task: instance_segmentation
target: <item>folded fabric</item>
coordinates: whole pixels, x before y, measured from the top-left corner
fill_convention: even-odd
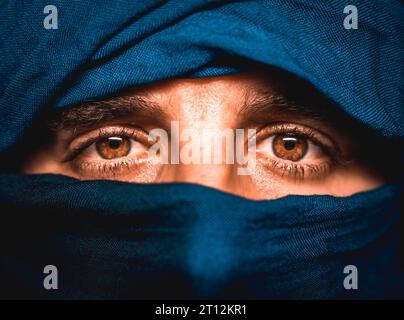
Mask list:
[[[29,176],[1,172],[0,177],[0,239],[0,297],[9,298],[281,298],[404,298],[402,224],[399,200],[403,185],[397,184],[343,198],[324,196],[289,196],[278,200],[250,201],[207,188],[189,184],[141,185],[107,181],[84,182],[56,175]],[[404,137],[404,114],[402,105],[403,7],[399,1],[355,1],[359,16],[359,29],[346,30],[343,25],[345,1],[304,0],[260,1],[55,1],[51,2],[58,10],[58,29],[46,30],[43,25],[45,3],[41,1],[2,1],[0,15],[0,160],[10,160],[8,150],[25,147],[19,143],[32,127],[41,125],[46,112],[69,107],[86,100],[115,95],[130,87],[175,77],[201,77],[222,75],[240,71],[252,63],[281,68],[306,80],[348,114],[387,139]],[[59,290],[46,290],[43,285],[45,265],[55,265],[59,270]],[[343,284],[347,264],[356,266],[359,273],[359,290],[347,290]]]
[[[343,28],[345,1],[301,0],[261,1],[211,1],[207,0],[177,1],[104,1],[87,2],[67,1],[52,1],[58,9],[58,29],[48,31],[43,25],[45,4],[41,1],[33,1],[29,4],[16,1],[3,1],[0,16],[0,49],[2,56],[0,63],[0,127],[5,134],[0,134],[0,152],[4,151],[17,141],[46,108],[65,107],[82,101],[116,93],[125,88],[177,76],[225,74],[233,70],[232,66],[223,65],[223,61],[231,61],[231,57],[240,57],[285,69],[307,80],[352,116],[386,136],[404,136],[404,118],[400,93],[402,81],[403,31],[403,7],[399,1],[355,1],[359,17],[359,29],[347,30]]]
[[[155,298],[169,299],[183,298],[403,298],[403,273],[399,273],[397,251],[399,208],[398,186],[391,186],[345,198],[326,196],[291,196],[276,200],[252,201],[200,186],[189,184],[139,185],[119,182],[103,181],[83,182],[55,175],[32,176],[6,175],[0,181],[0,199],[2,213],[7,215],[0,225],[1,296],[6,297],[41,298],[136,298],[140,299]],[[43,286],[45,265],[55,265],[59,271],[58,290],[45,290]],[[358,270],[358,290],[346,290],[344,286],[344,268],[348,265],[355,265]]]

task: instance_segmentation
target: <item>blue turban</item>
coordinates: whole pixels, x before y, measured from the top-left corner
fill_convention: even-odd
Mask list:
[[[0,176],[0,207],[3,217],[0,227],[0,297],[93,298],[198,298],[203,297],[244,298],[372,298],[404,296],[404,274],[399,252],[403,250],[400,240],[400,201],[401,185],[391,185],[345,198],[326,196],[290,196],[277,200],[251,201],[193,184],[141,185],[107,181],[81,181],[57,175],[27,175],[3,172]],[[358,10],[358,29],[344,29],[346,1],[303,0],[233,1],[192,0],[188,1],[51,1],[58,11],[58,29],[44,29],[44,8],[49,1],[2,1],[0,13],[0,160],[7,158],[33,126],[41,123],[41,115],[47,110],[68,108],[84,101],[117,94],[127,88],[174,77],[201,77],[222,75],[240,71],[244,67],[236,62],[242,60],[280,68],[308,81],[347,114],[385,139],[401,139],[404,134],[404,113],[402,100],[403,8],[399,1],[352,1]],[[43,289],[43,267],[50,264],[59,266],[63,271],[57,292]],[[343,286],[345,265],[355,265],[359,271],[359,290],[347,290]]]

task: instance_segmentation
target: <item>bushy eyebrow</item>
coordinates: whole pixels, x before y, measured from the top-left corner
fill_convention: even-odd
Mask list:
[[[166,117],[166,112],[161,106],[141,95],[135,95],[133,96],[126,96],[118,97],[106,100],[96,101],[88,101],[63,111],[56,113],[49,118],[48,122],[48,126],[52,131],[67,130],[77,128],[89,127],[107,121],[124,118],[130,116],[161,118]]]
[[[69,130],[80,131],[110,121],[121,119],[127,118],[125,117],[160,120],[155,122],[163,123],[170,120],[168,116],[169,110],[163,106],[145,97],[145,95],[139,94],[135,95],[117,97],[105,100],[95,101],[88,101],[68,109],[55,114],[48,119],[48,126],[52,131]],[[302,96],[289,97],[284,94],[276,92],[272,90],[264,91],[256,91],[252,90],[245,93],[244,100],[240,105],[237,115],[237,122],[240,127],[248,126],[250,124],[265,124],[269,119],[289,116],[309,118],[315,120],[331,122],[335,123],[335,116],[332,115],[335,109],[327,100],[320,98],[313,93],[308,92]]]
[[[267,122],[269,118],[278,118],[282,116],[286,117],[291,116],[304,118],[308,118],[315,120],[329,122],[335,122],[335,117],[341,118],[340,113],[335,106],[332,105],[330,101],[313,92],[307,93],[307,96],[289,96],[288,95],[270,91],[252,92],[246,94],[244,103],[239,110],[237,116],[240,123],[251,122],[258,123],[263,122]]]

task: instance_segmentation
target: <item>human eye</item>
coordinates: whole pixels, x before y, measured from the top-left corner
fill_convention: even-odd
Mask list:
[[[283,178],[289,178],[297,180],[316,179],[325,178],[337,163],[339,159],[339,146],[329,137],[320,131],[304,125],[287,123],[280,123],[270,125],[258,131],[256,138],[257,148],[257,162],[261,164],[264,168]]]
[[[116,126],[110,126],[94,130],[74,138],[68,146],[67,153],[64,162],[69,164],[72,170],[78,177],[83,178],[97,179],[120,178],[138,171],[142,176],[147,175],[149,171],[156,171],[150,169],[154,166],[149,159],[148,152],[152,142],[147,133],[139,128]]]

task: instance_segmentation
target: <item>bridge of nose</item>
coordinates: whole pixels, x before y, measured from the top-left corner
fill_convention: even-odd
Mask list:
[[[160,176],[159,182],[185,182],[198,184],[241,196],[249,196],[251,189],[252,191],[251,179],[247,176],[237,174],[237,164],[179,164],[170,164],[166,165]]]

